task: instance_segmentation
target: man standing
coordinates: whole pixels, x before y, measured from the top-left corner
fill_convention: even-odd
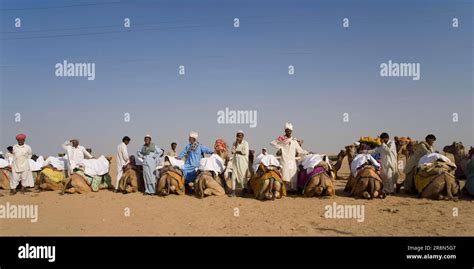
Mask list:
[[[177,144],[178,143],[175,142],[171,143],[171,149],[165,153],[166,156],[177,157],[177,151],[176,153]]]
[[[285,123],[285,135],[281,135],[275,140],[271,142],[271,145],[275,147],[279,151],[281,155],[280,162],[282,166],[282,179],[285,183],[288,190],[295,191],[297,190],[297,172],[296,155],[307,154],[309,153],[302,149],[296,139],[292,137],[292,133],[293,127],[291,123]]]
[[[129,162],[129,157],[128,153],[127,146],[131,140],[129,136],[124,136],[121,143],[117,146],[117,152],[116,156],[117,162],[117,175],[115,185],[115,190],[117,193],[119,185],[119,182],[123,174],[123,169]]]
[[[137,153],[138,156],[143,159],[143,175],[145,186],[145,191],[144,195],[152,195],[156,193],[156,177],[154,172],[158,164],[158,160],[163,153],[163,150],[158,147],[153,143],[150,135],[146,135],[144,139],[144,144],[141,149]]]
[[[406,175],[404,186],[405,191],[408,193],[416,194],[416,190],[414,184],[414,178],[416,173],[419,160],[425,155],[430,153],[434,153],[433,145],[436,140],[436,138],[433,134],[429,134],[425,139],[425,140],[416,145],[414,152],[407,161],[404,171]]]
[[[384,186],[383,189],[386,194],[390,195],[394,193],[394,187],[397,181],[398,177],[398,171],[397,152],[395,142],[389,139],[389,135],[385,132],[380,135],[381,145],[377,147],[374,151],[375,154],[380,154],[381,160],[381,177]]]
[[[200,161],[204,154],[212,154],[214,150],[201,145],[197,140],[198,136],[198,132],[191,131],[189,135],[189,143],[181,153],[178,157],[178,159],[184,159],[185,163],[183,169],[186,184],[192,183],[196,178],[197,174],[197,170],[199,166]]]
[[[30,146],[25,143],[26,135],[22,134],[18,134],[16,137],[18,144],[13,146],[12,179],[10,183],[11,195],[16,195],[16,189],[21,181],[21,189],[23,193],[26,187],[33,187],[34,183],[33,176],[29,166],[29,160],[32,156],[32,150]]]
[[[66,152],[69,163],[68,168],[69,166],[69,173],[71,174],[84,159],[92,159],[93,157],[84,147],[79,145],[79,140],[77,139],[71,139],[71,140],[64,142],[62,146],[63,148]]]
[[[233,145],[231,152],[233,154],[232,165],[233,170],[232,171],[232,192],[230,196],[235,196],[236,181],[239,183],[240,187],[245,190],[247,186],[247,179],[249,172],[249,147],[248,142],[244,140],[244,131],[239,130],[236,135],[236,140]]]

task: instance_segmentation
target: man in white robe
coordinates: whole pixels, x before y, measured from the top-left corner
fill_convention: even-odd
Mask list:
[[[18,134],[16,137],[18,144],[13,146],[12,176],[12,180],[10,182],[10,194],[12,195],[16,194],[16,190],[17,186],[21,183],[21,189],[23,193],[26,187],[33,187],[34,183],[33,176],[29,164],[29,160],[32,156],[32,150],[30,146],[25,143],[26,135],[22,134]]]
[[[247,182],[249,174],[249,147],[248,142],[244,140],[244,131],[239,130],[236,135],[236,139],[231,150],[232,156],[233,156],[232,161],[232,192],[230,196],[235,196],[236,181],[241,186],[239,187],[244,189],[247,188]]]
[[[118,192],[119,182],[123,174],[123,169],[130,161],[128,153],[127,146],[131,140],[130,137],[126,136],[122,138],[122,143],[120,143],[117,147],[116,161],[117,169],[117,175],[115,183],[115,191]]]
[[[280,163],[282,167],[282,179],[285,183],[289,191],[297,191],[297,170],[296,155],[304,155],[309,153],[306,150],[302,149],[297,140],[292,137],[292,133],[293,127],[291,123],[285,123],[285,135],[280,136],[275,140],[271,142],[271,145],[275,147],[278,151],[280,155]]]
[[[69,160],[68,169],[69,167],[69,173],[71,174],[85,158],[88,159],[92,159],[93,157],[83,146],[79,145],[79,140],[75,139],[71,139],[71,140],[65,142],[62,146],[64,150],[65,150],[67,155],[67,159]]]
[[[382,144],[375,149],[374,152],[376,154],[380,154],[381,160],[381,178],[384,186],[383,189],[386,194],[394,194],[394,187],[398,179],[399,173],[398,169],[397,152],[395,142],[389,139],[389,135],[386,133],[381,133],[380,138]]]

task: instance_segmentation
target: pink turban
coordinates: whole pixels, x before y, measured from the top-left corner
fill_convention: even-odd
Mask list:
[[[26,139],[26,135],[22,133],[17,135],[16,136],[17,141],[18,140],[22,140]]]
[[[217,151],[221,150],[222,151],[227,152],[227,146],[226,142],[222,139],[217,139],[215,142],[214,149]]]

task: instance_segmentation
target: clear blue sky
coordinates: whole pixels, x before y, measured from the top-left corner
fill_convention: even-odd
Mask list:
[[[474,145],[473,88],[473,10],[472,1],[209,1],[94,0],[68,1],[0,0],[0,95],[1,101],[0,150],[15,142],[15,133],[24,132],[35,153],[49,155],[61,152],[61,143],[70,138],[79,138],[84,146],[93,148],[95,155],[113,153],[124,134],[132,137],[130,152],[137,150],[145,134],[150,133],[158,145],[167,149],[172,141],[178,142],[178,150],[183,148],[190,130],[199,131],[201,143],[211,146],[215,138],[223,138],[230,143],[238,129],[243,129],[252,149],[269,148],[269,142],[282,132],[285,121],[293,122],[295,137],[304,139],[306,149],[318,152],[335,152],[362,136],[379,134],[385,130],[392,136],[408,136],[422,140],[429,132],[438,136],[437,149],[455,140]],[[421,63],[421,80],[415,82],[409,78],[383,78],[379,76],[379,64],[389,61]],[[54,75],[54,65],[64,60],[75,62],[92,62],[96,64],[96,78],[93,82],[83,78],[59,78]],[[226,108],[240,110],[258,110],[258,126],[250,129],[247,125],[217,125],[217,111]],[[122,25],[125,16],[131,19],[132,28],[126,32]],[[22,18],[22,29],[15,29],[13,23],[16,17]],[[350,18],[350,29],[341,28],[343,17]],[[186,76],[178,76],[178,68],[181,64],[186,66]],[[452,17],[459,18],[460,28],[451,28]],[[295,65],[296,75],[287,76],[288,65]],[[342,123],[343,112],[350,113],[350,123]],[[125,123],[122,116],[126,112],[131,113],[131,123]],[[234,17],[240,18],[240,29],[232,26]],[[21,112],[22,122],[14,123],[14,115]],[[452,113],[459,113],[459,122],[452,123]]]

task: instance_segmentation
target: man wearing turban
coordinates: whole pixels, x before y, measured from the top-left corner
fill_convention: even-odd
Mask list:
[[[193,182],[196,178],[201,158],[206,154],[212,154],[213,150],[202,145],[197,141],[198,136],[197,132],[192,131],[189,135],[189,143],[177,158],[182,160],[184,157],[185,163],[183,168],[186,184]]]
[[[296,139],[292,137],[293,125],[290,123],[285,123],[285,135],[281,135],[275,140],[271,142],[271,145],[275,147],[281,154],[281,159],[280,163],[282,166],[282,180],[285,182],[287,190],[296,191],[297,189],[297,172],[296,155],[304,155],[309,153],[302,149],[300,145]]]
[[[21,183],[21,189],[23,193],[26,187],[33,187],[34,183],[33,176],[29,166],[29,160],[32,156],[32,150],[29,145],[25,144],[26,136],[25,134],[19,134],[16,136],[17,144],[13,146],[12,176],[12,180],[10,182],[11,195],[16,194],[16,190],[17,186]]]

